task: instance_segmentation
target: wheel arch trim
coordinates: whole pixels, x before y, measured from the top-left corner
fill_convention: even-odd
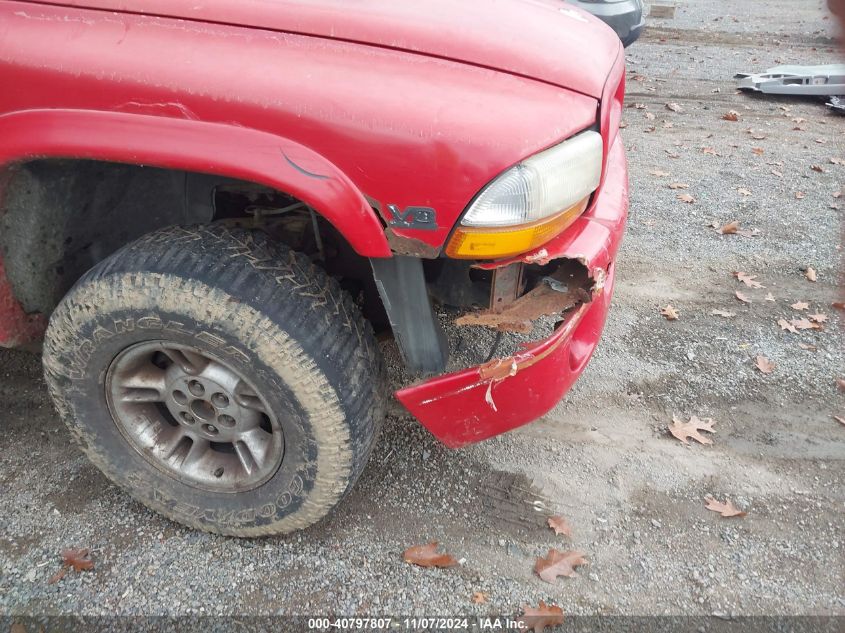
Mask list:
[[[390,257],[391,253],[380,221],[362,193],[340,169],[324,157],[305,146],[274,134],[233,124],[205,122],[193,119],[90,110],[22,110],[0,116],[0,165],[46,158],[77,158],[143,165],[219,175],[263,184],[293,196],[308,204],[335,226],[358,254],[367,257]]]

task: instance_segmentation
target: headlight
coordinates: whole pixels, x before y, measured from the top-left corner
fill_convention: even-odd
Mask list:
[[[577,135],[560,144],[531,157],[506,171],[484,188],[470,205],[447,247],[446,254],[456,258],[489,258],[504,257],[528,251],[548,241],[569,226],[586,208],[591,193],[599,186],[602,164],[602,136],[596,132],[588,131]]]

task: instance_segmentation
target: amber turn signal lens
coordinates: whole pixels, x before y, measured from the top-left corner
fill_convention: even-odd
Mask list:
[[[446,248],[446,254],[450,257],[460,259],[492,259],[511,256],[530,251],[551,240],[572,224],[577,217],[586,209],[589,198],[585,199],[562,212],[544,219],[528,224],[496,228],[458,227]]]

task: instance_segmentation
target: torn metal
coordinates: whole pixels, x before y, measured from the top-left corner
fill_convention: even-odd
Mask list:
[[[547,316],[560,315],[574,308],[580,304],[589,302],[596,284],[590,279],[586,267],[576,260],[564,259],[559,267],[551,274],[540,277],[538,283],[529,291],[515,299],[505,300],[502,295],[493,294],[492,306],[488,309],[473,312],[459,317],[455,323],[460,326],[484,326],[505,332],[532,333],[536,319]],[[510,291],[518,281],[509,278],[515,273],[521,277],[522,264],[512,264],[496,271],[497,275],[506,274],[506,286]]]
[[[809,66],[785,65],[771,68],[760,74],[748,73],[740,73],[735,76],[740,90],[747,90],[771,94],[793,95],[800,96],[835,96],[845,95],[845,64]]]

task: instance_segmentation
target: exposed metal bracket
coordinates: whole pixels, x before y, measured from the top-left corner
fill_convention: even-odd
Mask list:
[[[432,308],[427,289],[421,259],[408,256],[395,256],[391,258],[374,258],[370,259],[377,287],[407,368],[416,373],[440,373],[445,370],[449,354],[447,340]]]

